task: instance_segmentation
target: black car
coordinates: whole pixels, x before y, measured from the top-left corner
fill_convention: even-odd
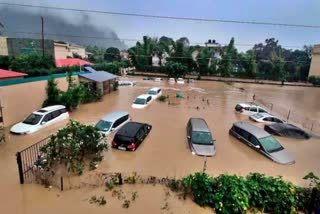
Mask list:
[[[119,129],[119,130],[114,137],[113,141],[112,142],[112,147],[117,149],[124,150],[135,151],[137,147],[141,144],[147,135],[148,135],[152,128],[152,126],[148,124],[135,122],[129,122]]]
[[[280,136],[285,137],[300,139],[309,139],[311,136],[306,132],[300,128],[294,125],[286,123],[279,123],[277,124],[265,125],[264,130],[270,133],[271,134]]]

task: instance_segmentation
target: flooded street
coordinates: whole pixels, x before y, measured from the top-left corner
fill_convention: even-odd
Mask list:
[[[152,175],[162,177],[170,176],[181,177],[202,169],[205,158],[192,155],[187,144],[186,131],[186,124],[190,117],[201,117],[205,119],[216,141],[216,156],[207,158],[207,173],[214,176],[224,173],[246,175],[251,172],[259,172],[275,176],[280,175],[296,184],[305,185],[302,177],[312,171],[320,176],[320,139],[300,140],[280,137],[276,137],[283,146],[292,154],[296,161],[295,165],[281,165],[273,162],[229,135],[229,130],[234,122],[241,120],[249,121],[248,117],[233,113],[236,103],[252,101],[253,93],[258,98],[265,99],[277,106],[290,109],[296,113],[320,121],[320,88],[286,87],[268,85],[238,84],[229,85],[222,82],[198,81],[192,84],[178,85],[171,85],[166,82],[145,81],[136,78],[138,84],[134,87],[121,87],[118,91],[104,97],[103,102],[81,105],[78,110],[71,114],[71,118],[86,124],[94,124],[107,113],[120,110],[128,111],[134,121],[149,123],[153,127],[149,135],[135,152],[127,152],[111,149],[105,153],[104,159],[99,165],[97,172],[136,172],[141,175]],[[0,199],[1,213],[21,213],[25,214],[50,213],[105,213],[109,211],[113,213],[212,213],[210,209],[202,208],[189,200],[185,201],[179,199],[172,194],[169,199],[170,210],[162,210],[165,191],[162,186],[136,186],[125,187],[124,191],[130,191],[134,189],[139,192],[139,199],[127,210],[122,208],[120,202],[112,197],[101,188],[86,188],[61,192],[56,189],[47,189],[39,185],[32,184],[20,185],[18,175],[15,153],[55,132],[67,123],[63,122],[47,128],[29,136],[17,136],[7,135],[7,142],[0,145],[0,186],[1,192]],[[145,109],[132,109],[131,104],[135,97],[146,92],[152,86],[160,86],[163,90],[163,94],[170,96],[171,104],[155,101]],[[106,195],[108,205],[100,207],[91,204],[86,200],[93,195]],[[172,99],[179,90],[183,93],[185,98],[181,100]],[[109,136],[109,144],[113,136]]]

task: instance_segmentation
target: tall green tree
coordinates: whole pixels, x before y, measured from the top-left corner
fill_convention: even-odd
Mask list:
[[[110,48],[107,48],[104,55],[104,59],[108,62],[119,61],[120,59],[120,52],[118,48],[112,47],[108,47]]]

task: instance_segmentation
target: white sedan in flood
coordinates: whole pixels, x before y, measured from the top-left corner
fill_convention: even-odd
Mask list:
[[[177,84],[184,84],[185,82],[183,78],[178,78],[177,80]]]
[[[51,125],[55,123],[69,118],[69,114],[67,111],[65,106],[61,105],[53,105],[55,106],[50,106],[46,107],[34,112],[28,116],[25,120],[13,126],[10,130],[11,133],[16,134],[30,134],[35,132],[47,126]]]
[[[285,123],[285,121],[275,116],[268,113],[256,113],[258,114],[254,114],[249,117],[252,120],[256,122],[265,123],[273,124],[274,123]]]
[[[131,107],[133,108],[140,109],[147,107],[153,100],[151,95],[147,94],[143,94],[143,95],[138,96],[134,101]]]
[[[152,96],[152,99],[157,99],[162,93],[161,89],[157,87],[153,88],[151,88],[148,92],[148,94]]]

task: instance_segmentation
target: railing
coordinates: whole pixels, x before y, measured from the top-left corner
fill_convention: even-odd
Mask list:
[[[17,162],[18,166],[18,170],[19,174],[20,184],[24,184],[26,182],[30,182],[34,180],[34,170],[36,170],[35,164],[37,160],[38,161],[41,154],[40,148],[44,145],[46,145],[50,140],[51,136],[46,137],[48,138],[43,139],[35,144],[32,145],[21,151],[16,153]]]

